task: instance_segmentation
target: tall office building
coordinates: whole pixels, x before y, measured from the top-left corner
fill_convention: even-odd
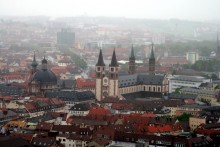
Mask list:
[[[57,43],[59,48],[62,49],[68,49],[74,45],[75,41],[75,33],[70,30],[72,29],[62,29],[60,33],[59,31],[57,34]]]

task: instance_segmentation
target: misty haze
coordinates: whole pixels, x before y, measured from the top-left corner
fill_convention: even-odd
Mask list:
[[[219,40],[220,22],[220,1],[216,0],[115,0],[108,1],[98,0],[0,0],[0,147],[200,147],[214,147],[220,146],[220,46]]]

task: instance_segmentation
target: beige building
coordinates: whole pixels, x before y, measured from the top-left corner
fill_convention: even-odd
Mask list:
[[[196,129],[199,125],[204,124],[206,124],[206,119],[201,117],[190,117],[189,120],[189,125],[191,130],[192,130]]]

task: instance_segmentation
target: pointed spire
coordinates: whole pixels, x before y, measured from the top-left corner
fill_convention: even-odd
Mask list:
[[[34,50],[33,62],[32,60],[31,66],[34,68],[36,68],[38,64],[36,61],[35,52]]]
[[[116,57],[115,49],[114,49],[111,62],[110,66],[118,66],[117,60]]]
[[[155,59],[154,54],[153,45],[154,45],[152,41],[152,47],[151,52],[150,59]]]
[[[102,53],[102,50],[100,49],[98,61],[96,65],[97,66],[105,66]]]
[[[133,43],[132,46],[130,57],[133,58],[135,57],[134,52]]]

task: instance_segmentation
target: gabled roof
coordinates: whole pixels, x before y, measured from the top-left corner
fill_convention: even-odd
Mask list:
[[[164,79],[165,75],[163,74],[156,74],[154,75],[145,73],[141,73],[139,74],[125,75],[119,76],[119,87],[125,87],[137,85],[141,84],[152,85],[161,85]]]
[[[50,98],[54,98],[57,97],[64,101],[82,101],[95,100],[95,95],[90,91],[84,91],[80,92],[76,91],[62,91],[56,90],[58,91],[48,91],[45,93],[46,97]]]

